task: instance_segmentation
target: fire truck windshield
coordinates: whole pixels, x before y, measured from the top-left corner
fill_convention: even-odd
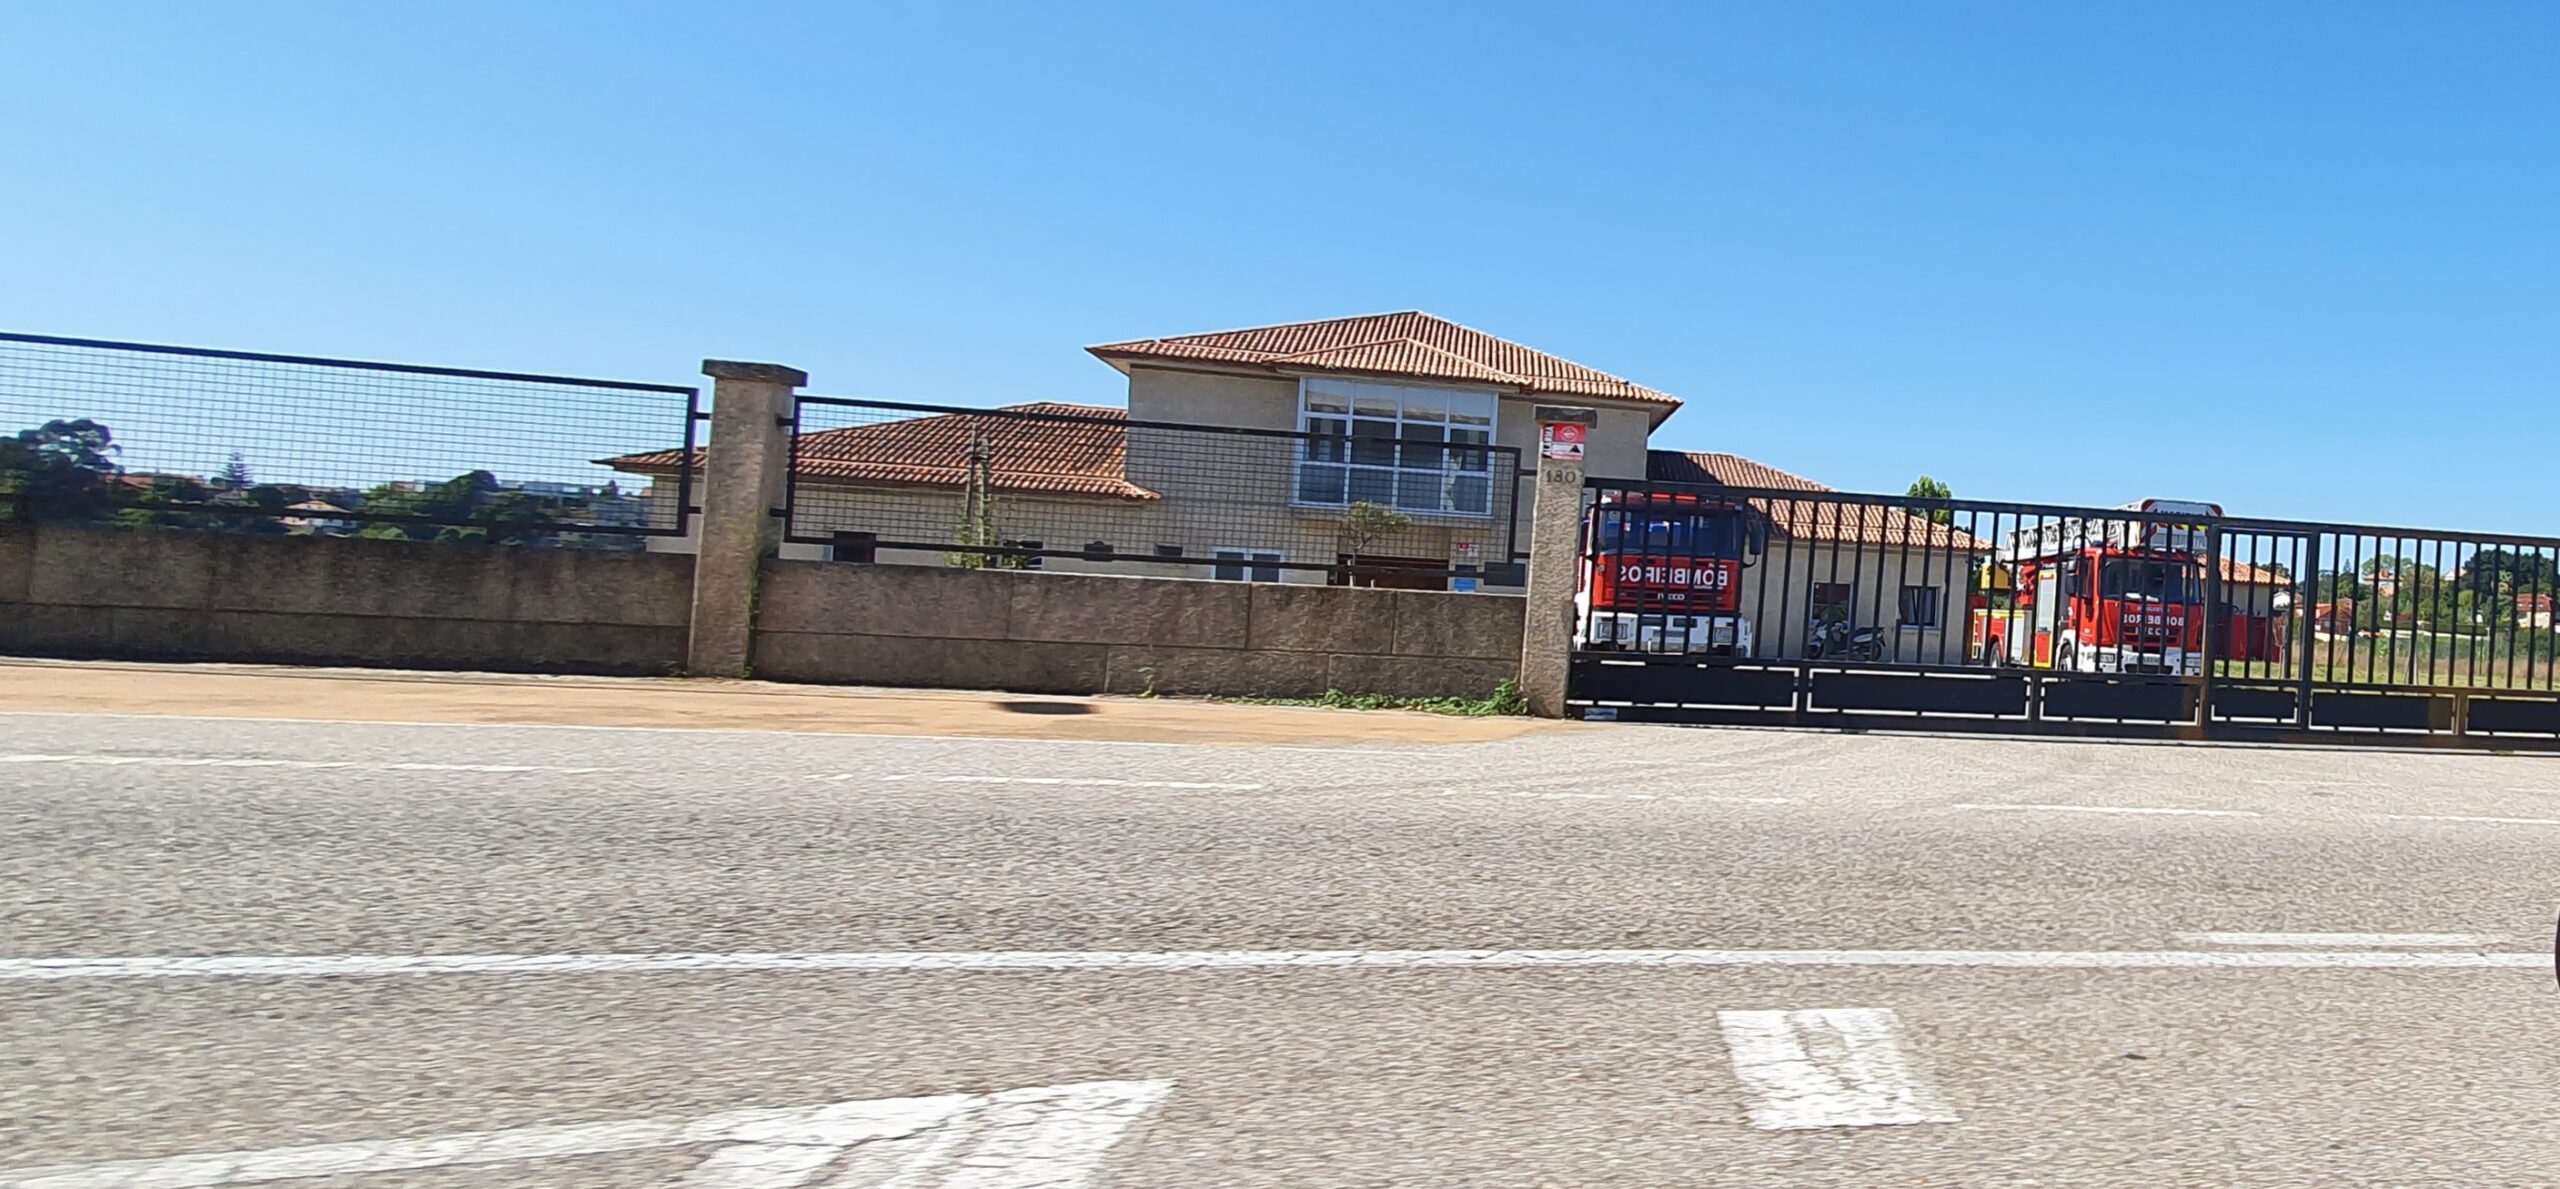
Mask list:
[[[2199,601],[2191,565],[2182,563],[2140,558],[2108,558],[2102,564],[2099,593],[2101,597],[2112,599],[2130,598],[2161,602],[2189,603]]]
[[[1624,552],[1686,557],[1735,557],[1733,513],[1670,514],[1604,508],[1600,509],[1599,546],[1600,552]]]

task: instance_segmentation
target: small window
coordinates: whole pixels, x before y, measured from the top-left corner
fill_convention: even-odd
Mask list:
[[[838,532],[833,535],[830,557],[836,562],[867,564],[876,563],[877,547],[877,534],[869,532]]]
[[[1216,563],[1213,567],[1213,577],[1218,580],[1231,581],[1275,582],[1281,581],[1281,573],[1277,566],[1285,559],[1280,552],[1221,548],[1214,550],[1212,555]]]
[[[1812,585],[1809,600],[1810,616],[1813,620],[1825,623],[1852,622],[1855,599],[1854,583],[1818,582]]]
[[[1941,589],[1931,586],[1903,586],[1898,601],[1900,626],[1907,628],[1935,628],[1940,626]]]
[[[1026,570],[1039,570],[1043,568],[1044,558],[1037,555],[1037,551],[1044,548],[1043,542],[1036,540],[1009,540],[999,543],[1005,547],[1033,551],[1030,555],[1018,555],[1019,568]]]

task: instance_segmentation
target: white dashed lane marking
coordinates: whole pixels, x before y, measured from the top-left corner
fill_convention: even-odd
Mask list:
[[[912,774],[870,775],[854,773],[838,773],[809,777],[813,780],[832,782],[873,781],[888,783],[911,782],[917,783],[1187,790],[1192,791],[1255,791],[1268,787],[1262,783],[1124,779],[1118,778],[1036,777],[993,775],[916,775]]]
[[[749,1109],[684,1120],[638,1120],[449,1134],[421,1138],[284,1147],[0,1171],[0,1186],[30,1189],[184,1189],[548,1160],[658,1149],[708,1147],[710,1152],[675,1182],[700,1189],[781,1189],[822,1184],[835,1189],[993,1189],[997,1187],[1066,1187],[1084,1184],[1126,1130],[1174,1089],[1170,1081],[1115,1081],[1039,1087],[999,1092],[845,1102],[805,1108]]]
[[[197,768],[275,768],[309,770],[338,770],[426,772],[586,774],[614,771],[606,767],[503,764],[336,761],[219,757],[148,756],[84,754],[21,754],[0,754],[0,764],[39,764]]]
[[[2174,939],[2187,944],[2241,946],[2325,948],[2482,948],[2507,940],[2501,935],[2463,933],[2235,932],[2174,933]]]
[[[1963,810],[2062,812],[2104,814],[2242,817],[2260,817],[2256,811],[2212,809],[2027,803],[1956,803],[1951,808]]]
[[[2385,816],[2392,820],[2407,821],[2538,825],[2560,826],[2560,819],[2520,817],[2456,815],[2420,815],[2392,814]]]
[[[1897,1036],[1898,1018],[1890,1009],[1773,1010],[1717,1012],[1734,1072],[1750,1096],[1748,1115],[1753,1126],[1766,1131],[1956,1122],[1956,1117],[1913,1067]]]

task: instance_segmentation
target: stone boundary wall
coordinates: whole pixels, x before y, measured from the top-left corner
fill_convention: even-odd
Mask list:
[[[0,653],[87,659],[204,660],[585,674],[670,675],[684,666],[694,565],[690,555],[442,544],[312,536],[271,536],[23,525],[0,527]]]
[[[1092,575],[766,560],[760,577],[753,665],[756,676],[773,680],[1068,693],[1142,693],[1307,697],[1327,692],[1481,697],[1518,672],[1523,601],[1520,597]]]

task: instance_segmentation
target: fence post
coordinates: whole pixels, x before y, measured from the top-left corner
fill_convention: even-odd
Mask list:
[[[776,553],[781,533],[773,513],[782,503],[790,460],[789,432],[798,388],[808,381],[804,371],[774,364],[705,359],[702,370],[714,380],[711,426],[703,464],[703,485],[686,668],[694,676],[744,677],[750,670],[755,594],[761,562]]]
[[[2223,557],[2224,539],[2219,521],[2206,525],[2203,605],[2204,617],[2200,632],[2200,653],[2197,717],[2200,732],[2210,734],[2214,722],[2213,703],[2218,668],[2222,653],[2229,651],[2228,626],[2224,616]]]
[[[1586,471],[1582,459],[1553,457],[1542,448],[1534,494],[1525,599],[1524,634],[1520,662],[1520,686],[1532,714],[1556,719],[1565,716],[1574,620],[1574,602],[1583,547],[1583,495]],[[1539,406],[1535,411],[1539,422],[1587,425],[1596,417],[1591,410]]]
[[[2315,531],[2307,534],[2301,573],[2294,577],[2297,586],[2294,602],[2298,631],[2296,727],[2307,732],[2312,727],[2314,655],[2317,644],[2318,592],[2321,561],[2321,534]]]

